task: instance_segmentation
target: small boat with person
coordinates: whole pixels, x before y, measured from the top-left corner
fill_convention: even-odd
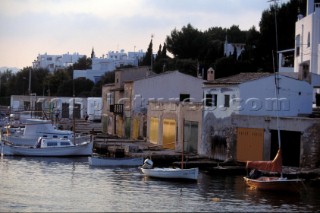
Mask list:
[[[281,149],[279,149],[277,154],[273,161],[248,161],[246,165],[247,169],[253,169],[248,177],[244,177],[244,180],[247,186],[248,186],[252,189],[255,189],[267,191],[290,192],[299,192],[303,185],[304,180],[299,178],[291,179],[282,176],[282,158]],[[262,173],[259,171],[275,172],[281,174],[280,177],[276,176],[262,176]]]
[[[168,179],[179,179],[192,180],[196,180],[198,179],[199,169],[197,168],[183,169],[185,168],[153,168],[153,163],[151,159],[147,158],[144,163],[140,168],[141,172],[146,176],[150,177]]]

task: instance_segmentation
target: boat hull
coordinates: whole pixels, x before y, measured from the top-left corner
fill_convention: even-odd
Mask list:
[[[92,157],[88,157],[89,165],[92,166],[139,166],[143,164],[143,157],[139,158],[114,158],[102,157],[90,156]]]
[[[197,180],[199,172],[199,169],[197,168],[184,169],[174,168],[158,168],[148,169],[140,168],[143,174],[144,174],[149,177],[161,178],[168,179],[180,179]]]
[[[27,156],[51,157],[55,157],[76,156],[88,156],[92,154],[93,142],[86,142],[81,144],[73,146],[63,147],[53,147],[37,148],[25,146],[18,146],[3,144],[2,147],[2,153],[5,155]]]
[[[290,179],[274,177],[262,177],[255,179],[244,177],[244,182],[245,180],[246,185],[253,189],[268,191],[276,191],[295,192],[299,192],[301,188],[303,185],[303,179]]]

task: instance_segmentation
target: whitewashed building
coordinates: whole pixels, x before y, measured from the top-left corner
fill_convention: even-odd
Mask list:
[[[230,117],[233,114],[257,116],[275,116],[277,111],[280,116],[298,116],[312,113],[312,88],[309,83],[282,75],[276,75],[269,73],[239,73],[241,74],[205,82],[204,90],[205,104],[204,116],[208,113],[213,113],[215,117],[220,118]],[[279,89],[278,102],[276,95],[275,78],[277,78],[279,82]]]
[[[227,58],[228,57],[234,54],[234,51],[236,51],[236,57],[238,58],[244,50],[245,46],[245,43],[229,43],[227,39],[227,35],[226,38],[224,45],[224,54]]]
[[[144,55],[142,51],[138,52],[134,54],[128,54],[123,50],[119,51],[109,51],[106,55],[101,58],[97,58],[97,57],[92,58],[92,69],[82,70],[74,70],[73,77],[73,79],[83,77],[92,81],[96,84],[106,72],[114,71],[118,68],[129,66],[137,67],[139,61]]]
[[[175,71],[165,73],[156,75],[147,69],[134,71],[129,69],[126,73],[125,70],[116,72],[115,83],[111,85],[107,85],[103,87],[103,118],[105,125],[105,129],[110,134],[115,134],[121,137],[125,137],[135,139],[148,137],[150,139],[148,131],[153,131],[162,132],[162,130],[150,129],[151,123],[158,119],[158,115],[162,117],[154,111],[166,111],[171,113],[172,115],[177,113],[177,104],[182,103],[201,102],[203,97],[202,84],[203,80],[198,78]],[[174,120],[159,119],[159,128],[163,127],[162,122],[167,123],[167,126],[176,132],[178,122],[178,118],[173,116]],[[163,109],[153,109],[153,115],[157,115],[157,118],[150,118],[148,109],[150,100],[158,107],[159,105],[171,108]],[[152,141],[157,137],[151,137],[151,141],[158,144],[158,141]],[[198,120],[202,118],[199,113]],[[153,124],[152,128],[156,128]]]
[[[294,49],[279,51],[279,71],[288,73],[295,73],[297,78],[307,81],[314,87],[313,96],[313,103],[319,103],[316,105],[320,106],[320,53],[320,3],[314,3],[314,0],[307,0],[307,8],[306,17],[299,13],[298,19],[295,25],[295,47]]]
[[[69,53],[64,54],[60,55],[50,55],[46,53],[44,54],[40,54],[38,55],[36,60],[34,60],[33,64],[33,68],[36,69],[42,68],[43,69],[47,69],[51,72],[55,71],[59,69],[66,68],[73,65],[73,64],[78,62],[79,59],[85,56],[78,53],[69,54]]]
[[[168,72],[161,74],[152,76],[147,78],[134,81],[133,88],[133,95],[134,99],[132,103],[134,112],[138,112],[145,111],[147,107],[148,101],[159,101],[157,102],[165,101],[165,102],[169,101],[176,102],[174,101],[195,102],[201,102],[203,97],[202,90],[202,86],[203,80],[177,71]]]
[[[88,116],[88,120],[91,121],[101,121],[102,109],[102,97],[88,97],[87,100],[87,112],[86,112]]]
[[[298,20],[295,26],[295,61],[294,72],[301,72],[305,78],[309,73],[320,74],[320,57],[319,53],[320,37],[320,3],[314,4],[314,0],[307,0],[307,13],[305,17],[301,15],[298,16]]]
[[[270,73],[239,73],[241,74],[223,78],[210,80],[204,83],[204,96],[205,98],[203,110],[201,143],[199,149],[199,154],[212,157],[213,159],[225,161],[230,159],[244,162],[248,160],[269,160],[273,158],[277,150],[277,128],[281,129],[281,136],[287,139],[283,141],[284,165],[297,166],[302,165],[302,155],[306,156],[310,154],[307,149],[303,150],[302,147],[307,147],[308,134],[302,136],[303,132],[313,131],[318,120],[309,118],[312,114],[312,86],[307,82],[279,74],[275,75]],[[276,95],[276,78],[278,81],[278,95]],[[279,123],[276,121],[279,116]]]

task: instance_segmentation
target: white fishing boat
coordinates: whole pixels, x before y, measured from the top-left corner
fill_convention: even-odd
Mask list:
[[[156,168],[158,167],[153,168],[153,162],[151,159],[147,158],[144,162],[144,164],[140,167],[139,168],[144,175],[150,177],[168,179],[179,179],[192,180],[196,180],[198,179],[199,169],[197,168],[184,169],[183,166],[183,161],[182,164],[182,168]]]
[[[135,157],[137,158],[131,157],[118,157],[120,158],[113,157],[95,156],[90,156],[89,158],[88,156],[89,165],[92,166],[137,166],[142,165],[144,160],[143,157]]]
[[[176,168],[151,168],[153,169],[140,168],[141,172],[147,176],[150,177],[160,178],[169,179],[180,179],[197,180],[198,178],[199,169],[197,168],[184,169]]]
[[[39,137],[51,139],[49,138],[58,138],[71,139],[71,141],[75,134],[71,131],[67,130],[59,130],[54,126],[50,120],[34,119],[28,119],[27,118],[26,123],[23,124],[24,128],[19,128],[15,131],[13,132],[8,129],[4,135],[3,134],[3,139],[6,140],[15,145],[21,145],[32,146]]]
[[[59,138],[46,139],[39,137],[37,143],[33,146],[17,146],[7,141],[2,140],[2,145],[1,149],[3,155],[31,156],[52,157],[57,157],[80,156],[87,156],[92,155],[93,142],[90,136],[84,136],[80,139],[83,141],[76,144],[69,139]]]

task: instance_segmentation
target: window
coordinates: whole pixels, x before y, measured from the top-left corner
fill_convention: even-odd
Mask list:
[[[180,102],[190,102],[190,94],[180,94]]]
[[[209,107],[213,106],[216,107],[217,105],[217,94],[206,94],[206,100],[205,98],[206,103],[205,101],[205,106],[209,106]]]
[[[217,94],[214,94],[213,97],[213,106],[215,106],[216,108],[217,104]]]
[[[60,145],[63,146],[70,146],[70,142],[61,142]]]
[[[210,107],[212,106],[212,94],[206,94],[205,105],[205,106]]]
[[[307,45],[307,47],[310,47],[310,32],[308,32]]]
[[[57,146],[57,142],[48,142],[47,144],[48,148],[50,146]]]
[[[296,56],[299,56],[300,54],[300,35],[297,35],[296,38]]]
[[[230,107],[230,95],[225,95],[224,107]]]

